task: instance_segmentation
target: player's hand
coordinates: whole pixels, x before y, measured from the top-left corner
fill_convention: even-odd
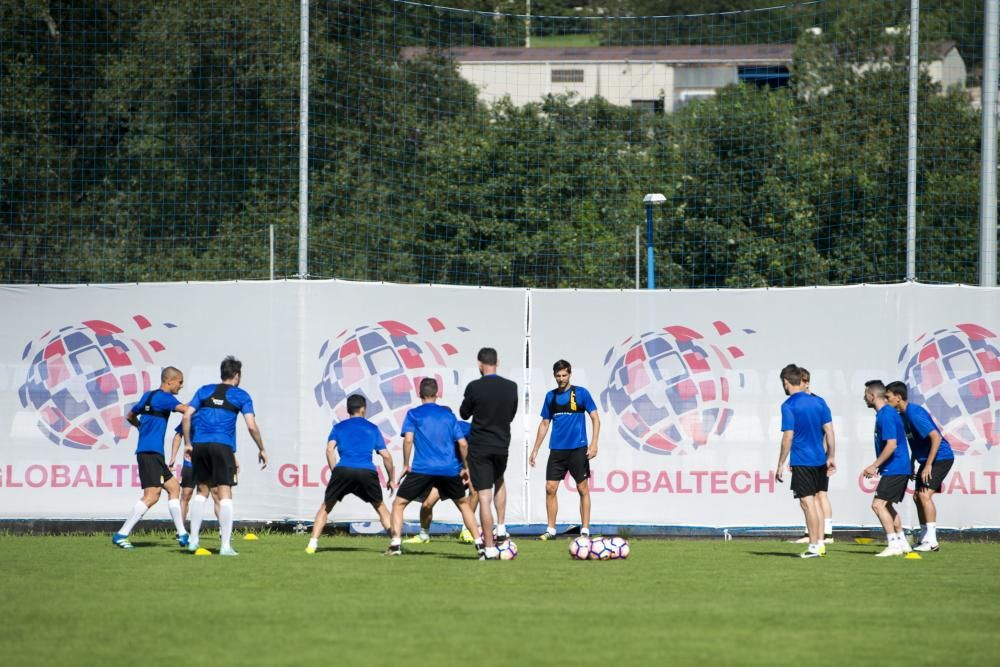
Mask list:
[[[168,466],[170,468],[174,468],[175,466],[175,458],[173,458],[169,461]]]
[[[924,485],[929,484],[932,474],[932,468],[929,466],[925,466],[924,470],[920,473],[920,478]]]
[[[865,478],[870,479],[876,475],[878,471],[877,466],[873,464],[865,468],[863,472]]]
[[[191,444],[187,444],[184,449],[185,457],[185,458],[190,460],[193,453],[193,447]]]
[[[390,496],[394,494],[397,485],[394,483],[392,479],[386,479],[386,489],[389,493]]]
[[[258,454],[258,460],[261,465],[261,471],[267,467],[268,459],[267,455],[265,450],[261,449]]]
[[[236,470],[237,476],[240,472],[240,464],[238,460],[236,460]]]
[[[827,460],[827,477],[831,476],[836,473],[837,469],[835,461],[831,459]]]
[[[529,459],[529,464],[531,467],[535,467],[536,463],[537,451],[534,451],[530,454]]]
[[[595,459],[598,453],[597,445],[593,444],[588,447],[587,452],[587,456],[588,460]]]
[[[462,481],[465,486],[470,486],[470,476],[469,472],[467,468],[463,468],[460,472],[460,477]]]
[[[775,478],[778,483],[783,483],[783,474],[781,466],[778,466],[775,472]]]

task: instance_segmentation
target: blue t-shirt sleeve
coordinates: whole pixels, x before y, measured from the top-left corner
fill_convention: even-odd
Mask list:
[[[452,429],[453,439],[456,441],[465,438],[466,434],[462,426],[462,422],[455,419],[452,425]]]
[[[899,445],[899,435],[897,431],[896,421],[892,418],[892,414],[886,411],[880,411],[877,416],[877,421],[882,441],[885,442],[889,440],[896,440]]]
[[[381,451],[386,449],[385,440],[377,426],[371,429],[373,441],[373,447],[375,451]]]
[[[183,424],[181,423],[180,425],[179,423],[175,429],[175,433],[179,435],[183,435]]]
[[[335,424],[331,429],[327,439],[327,441],[338,441],[338,428],[339,424]]]
[[[173,411],[176,406],[180,405],[180,401],[172,394],[165,392],[159,392],[154,399],[154,403],[156,403],[158,408],[169,411]]]
[[[202,401],[202,390],[198,390],[188,405],[193,408],[197,409],[197,408],[201,407]]]
[[[927,438],[931,432],[936,431],[936,426],[931,418],[929,413],[925,410],[911,410],[908,415],[911,425],[919,434],[923,438]]]
[[[412,419],[411,418],[411,413],[412,412],[408,411],[404,419],[400,432],[400,434],[405,436],[406,433],[411,433],[415,431],[415,427]]]
[[[254,409],[252,398],[250,396],[247,392],[241,392],[241,397],[242,403],[240,406],[240,412],[245,415],[250,414],[255,414]]]
[[[588,414],[597,410],[597,406],[588,390],[580,388],[579,391],[582,395],[580,398],[580,402]]]
[[[828,404],[824,401],[826,400],[820,399],[821,403],[821,424],[825,425],[832,422],[832,414]]]
[[[782,404],[781,409],[781,426],[780,428],[782,432],[794,430],[795,426],[795,420],[794,413],[790,406],[787,402]]]
[[[540,414],[541,418],[547,420],[551,420],[552,416],[551,411],[550,413],[549,405],[553,395],[553,391],[549,391],[545,396]]]
[[[130,413],[138,414],[137,407],[144,405],[148,398],[149,392],[147,391],[142,394],[137,402],[133,404],[130,408]]]
[[[459,421],[458,424],[464,438],[468,438],[471,431],[471,423],[464,421]]]

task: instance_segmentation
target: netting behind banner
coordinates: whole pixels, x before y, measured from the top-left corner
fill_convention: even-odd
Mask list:
[[[819,0],[762,8],[764,1],[534,0],[529,17],[522,1],[452,0],[454,9],[397,0],[344,0],[309,4],[309,275],[352,279],[534,287],[630,287],[647,272],[644,195],[663,194],[652,224],[657,287],[735,287],[891,282],[906,278],[909,3],[901,0]],[[6,3],[0,11],[0,135],[4,163],[0,201],[0,282],[59,282],[257,278],[268,277],[271,229],[277,277],[298,273],[299,3],[181,2]],[[930,282],[977,282],[982,2],[953,0],[923,8],[920,21],[919,146],[917,169],[917,279]]]

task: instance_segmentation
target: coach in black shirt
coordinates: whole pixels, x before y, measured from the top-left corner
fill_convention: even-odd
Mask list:
[[[468,461],[471,486],[478,492],[481,527],[487,558],[492,558],[495,552],[492,504],[497,508],[497,538],[502,541],[508,538],[505,524],[506,490],[504,479],[511,436],[510,425],[517,411],[518,391],[516,383],[496,374],[498,361],[496,349],[483,347],[478,354],[478,365],[482,377],[470,383],[466,388],[460,411],[462,419],[472,418],[469,440]]]

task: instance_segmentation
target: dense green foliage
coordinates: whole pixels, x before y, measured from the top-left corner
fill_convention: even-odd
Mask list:
[[[558,95],[520,108],[504,101],[486,107],[439,47],[518,45],[524,34],[524,20],[514,15],[494,15],[488,0],[456,2],[474,11],[452,11],[384,0],[313,2],[310,25],[310,275],[356,279],[517,286],[630,287],[634,270],[634,227],[643,223],[642,195],[661,191],[669,199],[656,219],[657,282],[670,287],[772,286],[897,281],[905,277],[907,83],[905,36],[886,36],[884,27],[906,22],[898,3],[834,0],[791,9],[670,19],[597,19],[554,2],[535,1],[533,12],[568,15],[532,24],[537,33],[604,30],[604,44],[798,42],[790,88],[771,90],[738,84],[665,116]],[[274,226],[277,276],[297,274],[299,19],[297,3],[0,0],[0,282],[79,282],[265,278],[268,274],[268,230]],[[938,90],[925,75],[920,88],[918,279],[970,283],[977,280],[979,115],[962,92]],[[934,41],[971,28],[981,2],[953,1],[927,12],[922,19],[926,54]],[[610,2],[615,16],[681,13],[692,3]],[[730,11],[760,2],[702,2],[703,11]],[[406,46],[432,47],[428,56],[413,59],[400,54]],[[802,26],[824,25],[820,38],[802,34]],[[517,13],[520,7],[500,2],[499,10]]]
[[[131,552],[114,549],[108,537],[0,537],[0,559],[7,572],[0,602],[0,651],[7,665],[92,665],[144,660],[180,661],[188,665],[464,665],[483,660],[506,665],[804,665],[996,665],[1000,552],[997,544],[943,543],[941,551],[916,560],[874,558],[878,545],[832,544],[825,559],[799,560],[800,545],[751,540],[634,540],[628,561],[569,561],[566,541],[518,540],[520,555],[513,562],[480,562],[469,546],[438,538],[401,557],[382,557],[386,538],[323,537],[316,555],[305,555],[305,536],[262,535],[258,542],[235,541],[239,558],[197,557],[180,551],[169,537],[137,534]],[[209,534],[203,542],[213,550],[219,542]]]

